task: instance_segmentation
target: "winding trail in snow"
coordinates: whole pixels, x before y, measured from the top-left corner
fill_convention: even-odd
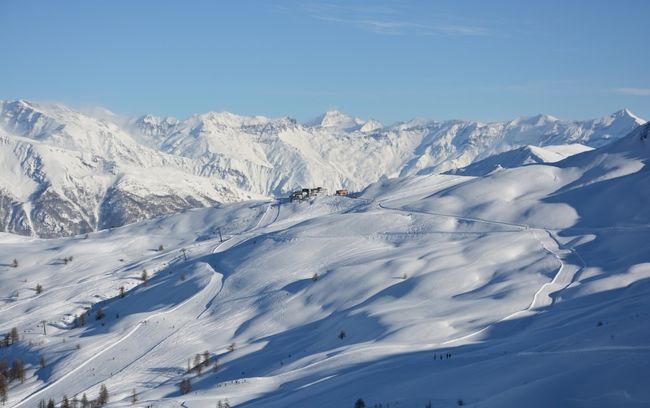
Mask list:
[[[421,349],[436,349],[453,345],[474,338],[500,323],[531,313],[540,308],[553,305],[556,299],[552,295],[561,291],[571,284],[586,266],[585,261],[574,248],[565,249],[554,236],[550,230],[539,228],[531,228],[529,225],[490,220],[480,218],[410,209],[406,207],[390,207],[380,201],[368,200],[370,202],[376,202],[379,208],[386,210],[454,218],[472,222],[517,228],[509,232],[530,231],[535,239],[539,242],[543,249],[557,259],[559,263],[558,269],[551,281],[544,284],[534,293],[532,301],[525,309],[516,311],[471,333],[442,342],[421,344]],[[412,345],[385,345],[365,344],[330,356],[326,359],[312,362],[305,365],[283,373],[279,376],[294,377],[300,372],[313,369],[318,366],[326,363],[330,364],[333,359],[346,359],[347,356],[378,349],[386,350],[391,349],[397,352],[412,352]],[[564,262],[569,256],[574,256],[580,265]],[[439,186],[448,182],[442,182]],[[542,236],[536,235],[542,232]]]
[[[440,343],[423,345],[423,347],[435,347],[446,346],[470,339],[484,332],[498,323],[555,303],[553,296],[574,282],[586,265],[581,256],[572,247],[564,248],[550,230],[519,224],[451,214],[410,209],[406,207],[391,207],[382,202],[375,201],[384,210],[426,214],[432,216],[448,217],[471,222],[511,227],[510,232],[529,231],[545,250],[556,258],[560,265],[552,280],[544,284],[536,291],[530,304],[526,309],[517,311],[472,333]],[[98,361],[101,357],[138,334],[139,330],[148,322],[176,311],[192,301],[206,305],[194,319],[187,318],[187,323],[200,319],[222,290],[225,278],[222,278],[218,289],[213,288],[214,274],[205,286],[198,292],[171,309],[158,312],[144,319],[115,342],[100,350],[90,358],[61,377],[28,395],[14,406],[23,406],[44,393],[50,391],[75,375],[80,373],[83,368]],[[280,202],[271,201],[255,226],[218,244],[211,252],[216,253],[225,251],[238,245],[252,237],[262,229],[269,227],[280,218]],[[180,328],[162,337],[158,336],[158,340],[134,359],[129,359],[129,362],[102,379],[98,379],[89,387],[84,384],[86,390],[125,370],[176,333]],[[394,345],[370,346],[365,345],[357,348],[337,354],[327,359],[303,366],[282,374],[283,375],[292,375],[335,358],[343,358],[348,354],[375,348],[389,348],[400,349],[404,346]],[[209,296],[211,300],[205,302],[201,301]],[[446,180],[442,185],[455,180]],[[573,257],[572,262],[566,261]]]
[[[84,362],[52,382],[47,384],[24,398],[15,405],[15,407],[22,406],[38,397],[39,395],[57,388],[55,387],[64,388],[56,396],[62,395],[69,392],[74,387],[69,387],[62,383],[73,376],[78,375],[82,378],[87,377],[88,373],[81,371],[87,366],[95,362],[115,348],[133,337],[140,334],[142,327],[148,327],[150,322],[157,318],[163,317],[172,314],[190,303],[190,302],[200,300],[200,295],[209,290],[215,290],[215,286],[219,284],[216,290],[220,290],[222,286],[219,282],[215,282],[215,275],[212,275],[205,287],[195,294],[189,297],[177,305],[169,309],[160,311],[148,316],[139,322],[129,331],[118,339],[107,346],[100,349]],[[138,351],[136,357],[129,360],[129,362],[110,372],[110,374],[98,379],[91,385],[84,384],[74,395],[78,394],[87,390],[124,370],[155,348],[182,328],[182,325],[170,333],[163,333],[162,336],[155,336],[156,332],[148,331],[140,336],[139,341],[131,347],[128,347],[122,351],[142,350],[147,341],[154,343],[142,351]]]
[[[172,308],[155,313],[143,319],[124,335],[111,344],[99,350],[91,357],[78,366],[66,373],[62,376],[31,393],[18,402],[15,407],[23,406],[41,395],[58,387],[66,389],[69,394],[70,387],[66,387],[64,382],[74,376],[80,374],[82,370],[134,336],[145,326],[154,319],[169,315],[193,301],[199,301],[209,293],[214,293],[206,303],[202,311],[193,320],[199,320],[208,309],[210,305],[220,294],[224,284],[223,277],[217,289],[213,288],[216,275],[221,275],[212,269],[214,273],[206,285],[199,291]],[[276,201],[271,201],[255,226],[246,232],[238,234],[234,237],[219,243],[212,251],[212,253],[222,252],[239,244],[252,236],[255,231],[267,227],[277,221],[280,215],[280,203]],[[75,395],[85,391],[122,372],[174,335],[189,323],[190,319],[186,323],[176,328],[170,333],[165,333],[144,351],[139,352],[137,357],[131,360],[126,364],[110,373],[110,375],[98,379],[91,385],[85,384]],[[145,261],[139,261],[138,264],[151,261],[164,256],[169,256],[169,253],[158,255]],[[136,345],[141,349],[141,342]],[[123,266],[120,270],[127,270]],[[133,265],[129,265],[131,270]],[[75,284],[67,286],[75,286]]]
[[[156,319],[172,314],[192,302],[204,303],[202,310],[194,319],[190,319],[184,324],[168,333],[164,333],[160,336],[152,335],[151,331],[147,331],[144,338],[131,348],[127,347],[126,350],[143,349],[144,339],[148,338],[153,344],[149,345],[134,358],[129,360],[127,364],[113,370],[110,374],[96,380],[91,385],[85,384],[74,395],[85,391],[122,372],[134,364],[151,351],[159,346],[192,321],[200,319],[223,288],[223,277],[216,289],[215,276],[220,274],[213,270],[214,274],[210,276],[208,283],[199,291],[172,308],[154,313],[137,323],[132,329],[115,341],[99,350],[91,357],[78,366],[52,382],[47,384],[23,398],[14,407],[19,407],[33,401],[44,393],[49,392],[57,394],[53,391],[57,388],[65,388],[69,394],[71,388],[64,383],[76,375],[86,377],[88,373],[82,372],[86,367],[97,361],[117,347],[139,334],[142,328],[149,325],[148,323]],[[219,243],[212,251],[212,253],[222,252],[239,244],[252,235],[255,231],[273,224],[279,218],[280,208],[280,203],[272,200],[254,227],[229,239]],[[209,296],[210,300],[202,302],[203,298]],[[151,259],[159,258],[164,255],[159,255]],[[202,245],[196,244],[191,247]]]
[[[544,284],[534,293],[532,301],[525,309],[513,312],[503,318],[467,335],[445,341],[440,345],[447,345],[470,339],[484,332],[497,324],[554,304],[556,299],[554,295],[565,289],[573,282],[587,266],[584,260],[573,247],[565,249],[550,230],[537,227],[531,227],[525,224],[505,222],[438,212],[423,211],[405,207],[389,207],[378,201],[378,206],[383,209],[404,212],[446,217],[472,222],[518,228],[512,232],[529,230],[545,251],[555,257],[559,263],[559,267],[552,280]],[[571,257],[575,258],[577,262],[566,262]],[[537,235],[542,232],[542,236]]]
[[[79,373],[87,366],[96,361],[104,355],[131,338],[150,321],[173,313],[191,302],[203,297],[206,291],[213,292],[213,284],[214,278],[217,273],[213,270],[215,274],[211,276],[209,282],[201,290],[170,309],[157,312],[143,319],[124,335],[114,342],[98,351],[91,357],[78,366],[52,382],[47,384],[28,395],[18,402],[15,407],[23,406],[43,394],[61,385],[68,379]],[[85,391],[113,376],[123,371],[175,334],[185,325],[181,326],[164,336],[149,347],[136,358],[112,372],[106,377],[97,380],[90,386],[85,385],[83,390],[79,390],[75,395]],[[237,235],[238,238],[248,238],[251,232],[267,226],[276,221],[279,216],[279,203],[271,202],[255,226],[250,230]],[[216,253],[234,247],[245,239],[235,239],[231,238],[220,243],[211,252]],[[219,287],[203,309],[194,320],[198,320],[209,308],[208,306],[219,294],[223,288],[223,279]],[[64,387],[69,393],[70,387]],[[161,254],[151,259],[160,258]],[[137,344],[138,348],[141,348],[141,344]],[[148,258],[147,262],[152,261]],[[75,286],[75,284],[67,286]]]

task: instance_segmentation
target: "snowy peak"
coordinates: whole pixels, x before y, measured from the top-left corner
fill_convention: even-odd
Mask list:
[[[535,126],[540,126],[545,125],[549,123],[553,123],[559,121],[559,119],[551,115],[543,114],[539,114],[529,119],[529,120],[535,124]]]
[[[349,132],[358,131],[365,133],[371,133],[379,130],[385,127],[380,121],[374,119],[364,120],[360,118],[354,117],[337,110],[331,110],[312,121],[306,124],[311,127],[330,128],[344,130]]]
[[[60,130],[64,125],[57,122],[54,118],[47,115],[33,104],[27,101],[21,100],[15,101],[4,101],[0,102],[0,126],[9,132],[25,137],[36,139],[41,139],[46,137],[51,133]]]
[[[611,114],[610,117],[614,120],[618,120],[631,121],[639,125],[646,123],[645,120],[637,116],[628,109],[624,108]]]
[[[594,126],[613,126],[617,127],[628,126],[638,126],[646,123],[646,121],[632,113],[631,111],[626,108],[617,111],[609,115],[605,116],[601,118],[598,118],[585,122],[590,123]]]
[[[522,124],[539,127],[540,126],[546,126],[555,122],[559,121],[559,119],[553,116],[545,114],[539,114],[529,117],[525,117],[517,119],[513,122],[517,124]]]
[[[128,124],[137,134],[153,137],[160,137],[168,134],[180,123],[175,117],[160,117],[148,114],[131,120]]]
[[[384,125],[380,122],[376,120],[372,119],[371,119],[366,122],[363,125],[360,129],[361,132],[368,133],[374,132],[383,128],[384,128]]]
[[[352,117],[344,113],[337,110],[330,110],[313,121],[308,124],[314,126],[319,126],[323,128],[355,129],[364,124],[364,121],[360,119]]]
[[[263,116],[243,116],[227,112],[209,112],[207,113],[198,115],[192,118],[197,122],[208,123],[217,126],[233,128],[241,128],[247,126],[262,125],[270,122],[272,120]]]

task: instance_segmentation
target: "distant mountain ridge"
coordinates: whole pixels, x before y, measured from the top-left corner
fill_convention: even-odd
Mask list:
[[[625,109],[605,117],[586,121],[567,121],[544,115],[503,122],[486,123],[460,120],[436,121],[419,119],[387,126],[375,120],[362,120],[337,111],[329,111],[313,122],[304,124],[290,118],[271,118],[212,112],[196,115],[184,120],[147,115],[120,121],[106,113],[84,113],[62,105],[42,104],[20,100],[0,102],[0,231],[44,237],[80,234],[99,229],[109,228],[184,209],[270,196],[280,196],[299,186],[321,186],[331,189],[343,187],[360,190],[383,177],[438,173],[466,166],[478,160],[524,146],[542,146],[580,143],[586,146],[598,147],[623,136],[645,122]]]
[[[528,145],[491,156],[481,160],[476,161],[465,167],[448,171],[447,173],[468,176],[484,176],[498,169],[519,167],[528,164],[549,163],[553,163],[573,155],[586,151],[592,150],[592,148],[581,144],[566,144],[568,145],[553,146],[551,145],[543,147]]]

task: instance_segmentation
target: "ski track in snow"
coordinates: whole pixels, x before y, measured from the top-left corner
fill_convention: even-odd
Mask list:
[[[496,324],[545,306],[553,305],[554,299],[551,295],[569,285],[584,267],[584,261],[572,248],[560,254],[561,245],[548,229],[532,228],[528,225],[504,222],[473,217],[412,209],[407,207],[391,207],[384,204],[393,200],[376,201],[378,207],[384,210],[423,214],[433,216],[448,217],[470,222],[510,227],[516,228],[504,232],[530,231],[546,252],[553,255],[561,265],[551,282],[547,282],[536,291],[530,304],[526,309],[517,311],[472,333],[439,343],[420,344],[422,349],[438,348],[474,338]],[[207,292],[213,292],[211,288],[214,277],[214,275],[202,290],[171,309],[158,312],[144,319],[120,339],[104,348],[80,365],[56,380],[27,396],[14,406],[18,407],[25,406],[29,402],[60,385],[65,381],[81,371],[87,366],[137,334],[140,329],[150,321],[171,314],[193,301],[207,296]],[[213,249],[212,253],[223,252],[241,244],[261,230],[268,227],[278,220],[281,206],[279,202],[271,201],[254,227],[244,232],[235,235],[220,243]],[[327,362],[345,357],[351,354],[376,349],[390,349],[398,352],[411,346],[391,345],[367,345],[360,344],[359,347],[336,354],[322,361],[317,361],[284,373],[281,376],[293,376],[300,372],[312,369]],[[170,338],[183,327],[189,324],[189,318],[186,323],[161,338],[137,357],[107,377],[98,380],[91,386],[79,391],[78,393],[88,390],[109,378],[122,372],[142,358],[149,352]],[[580,268],[574,268],[573,273],[566,273],[567,267],[563,259],[567,257],[567,252],[576,256],[583,264]],[[218,289],[194,320],[200,319],[209,309],[209,305],[215,300],[223,287],[223,281]],[[138,265],[168,256],[172,253],[165,253],[150,259],[139,261]],[[457,180],[453,179],[444,181],[432,187],[438,189]],[[120,269],[131,269],[138,266],[130,265]],[[204,244],[198,243],[187,248]],[[168,262],[172,264],[176,256]],[[116,271],[108,274],[120,273]],[[79,283],[65,286],[74,286]],[[540,231],[544,236],[539,236]]]
[[[170,309],[157,312],[137,323],[137,325],[126,334],[116,341],[97,352],[87,360],[61,377],[50,383],[26,397],[15,405],[15,407],[21,406],[32,400],[47,391],[62,383],[65,380],[78,373],[85,367],[116,347],[132,337],[144,326],[154,319],[169,315],[180,309],[191,302],[197,300],[202,294],[213,287],[214,275],[212,275],[207,285],[199,292]],[[179,325],[179,328],[174,330],[173,332],[165,336],[159,341],[145,351],[139,354],[141,355],[117,371],[113,372],[110,376],[97,380],[94,385],[74,393],[74,395],[79,394],[89,389],[107,379],[121,372],[151,351],[183,327]],[[132,347],[135,348],[140,348],[140,342]],[[151,331],[147,333],[151,336]]]
[[[573,281],[575,277],[586,265],[580,256],[573,248],[569,249],[570,253],[575,254],[583,265],[575,269],[572,274],[563,273],[567,268],[562,256],[557,253],[562,247],[549,230],[538,228],[532,228],[528,225],[498,221],[472,217],[411,209],[407,207],[388,207],[383,202],[395,200],[378,201],[361,199],[370,203],[375,203],[384,210],[395,211],[453,218],[470,222],[511,227],[515,227],[516,229],[499,232],[511,232],[530,231],[535,239],[539,242],[542,248],[557,259],[560,265],[552,281],[544,284],[534,293],[532,302],[525,309],[516,311],[474,332],[442,342],[420,344],[420,349],[434,349],[468,340],[484,332],[499,323],[533,311],[539,308],[552,305],[555,300],[551,295],[565,288]],[[373,345],[361,344],[357,347],[342,351],[323,360],[316,361],[281,374],[282,378],[293,376],[300,372],[309,370],[323,364],[329,364],[334,360],[343,358],[363,351],[378,350],[392,350],[396,352],[407,351],[412,351],[412,345]],[[454,178],[434,185],[430,188],[439,191],[441,187],[454,182],[458,179]],[[545,244],[543,240],[548,240],[557,247],[556,251],[550,249],[550,245]],[[535,232],[543,232],[547,238],[540,238]],[[266,212],[257,224],[260,225],[262,220],[268,217]],[[267,212],[271,209],[270,205]]]
[[[170,309],[158,312],[142,320],[132,329],[118,340],[97,352],[93,356],[77,367],[50,383],[44,386],[25,397],[14,406],[19,407],[24,405],[46,392],[61,384],[67,379],[78,373],[85,367],[127,340],[135,334],[145,325],[154,319],[168,315],[178,310],[191,302],[204,297],[206,292],[215,292],[212,290],[214,275],[212,275],[208,284],[197,293]],[[268,205],[265,211],[253,228],[220,243],[213,249],[212,253],[217,253],[237,246],[252,236],[254,232],[267,227],[277,221],[280,211],[280,202],[272,201]],[[135,363],[187,325],[189,321],[180,326],[143,352],[139,356],[108,376],[98,380],[90,386],[73,394],[77,395],[120,373]],[[215,293],[206,304],[202,311],[194,320],[198,320],[209,310],[209,306],[217,297],[223,288],[223,280]],[[164,256],[169,256],[170,252],[129,265],[128,269],[132,269],[145,262],[149,262]],[[190,246],[190,248],[205,244],[199,243]],[[76,283],[65,287],[71,287],[80,284]],[[108,274],[120,273],[119,271],[106,273]],[[93,280],[101,280],[102,275]],[[128,267],[124,266],[119,270],[123,270]],[[171,261],[179,258],[175,257]],[[59,286],[59,290],[64,288]],[[213,270],[214,274],[218,273]]]
[[[544,250],[556,258],[560,264],[552,281],[544,284],[534,293],[532,302],[525,309],[516,311],[474,332],[442,342],[420,344],[420,350],[436,349],[442,346],[446,347],[461,342],[469,340],[483,333],[497,324],[553,304],[556,300],[551,295],[560,291],[567,287],[586,266],[583,259],[573,248],[569,249],[570,253],[575,255],[580,261],[582,265],[576,269],[572,264],[573,273],[563,273],[567,268],[562,256],[545,244],[544,239],[537,236],[535,232],[543,232],[548,239],[560,250],[561,246],[549,230],[538,228],[532,228],[527,225],[489,220],[479,218],[440,213],[436,213],[410,209],[406,207],[400,208],[389,207],[377,201],[379,207],[386,210],[447,217],[473,222],[503,226],[516,227],[517,229],[508,232],[525,231],[531,231],[534,237],[540,244]],[[379,350],[392,350],[397,353],[402,352],[412,351],[412,345],[365,345],[361,344],[357,347],[346,350],[331,356],[326,359],[317,361],[284,373],[280,376],[291,376],[303,371],[309,370],[323,364],[329,364],[334,360],[343,358],[364,351]],[[443,182],[434,187],[439,187],[447,182]]]
[[[517,311],[476,331],[458,338],[451,339],[437,345],[449,345],[470,339],[484,332],[499,323],[553,304],[556,298],[551,295],[558,293],[569,286],[579,275],[586,266],[584,259],[580,256],[574,248],[570,248],[561,254],[562,247],[550,230],[521,224],[450,214],[412,209],[407,207],[389,207],[378,201],[379,208],[388,210],[437,216],[448,217],[471,222],[496,225],[501,226],[516,227],[517,229],[508,232],[525,231],[531,231],[532,235],[540,244],[545,251],[555,257],[560,265],[552,280],[542,285],[535,293],[529,306],[522,310]],[[569,254],[575,256],[579,262],[580,266],[565,263]],[[549,240],[557,249],[553,251],[548,244]],[[536,232],[544,232],[544,237],[540,238]]]

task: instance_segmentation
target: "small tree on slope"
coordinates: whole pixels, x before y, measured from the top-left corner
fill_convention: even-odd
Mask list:
[[[99,395],[97,401],[98,405],[102,406],[108,403],[109,397],[108,391],[106,386],[103,383],[100,387]]]
[[[1,374],[0,372],[0,403],[5,404],[8,399],[8,383],[7,379],[2,372]]]
[[[187,394],[192,391],[192,388],[190,379],[182,379],[179,387],[180,389],[180,394],[183,395]]]

